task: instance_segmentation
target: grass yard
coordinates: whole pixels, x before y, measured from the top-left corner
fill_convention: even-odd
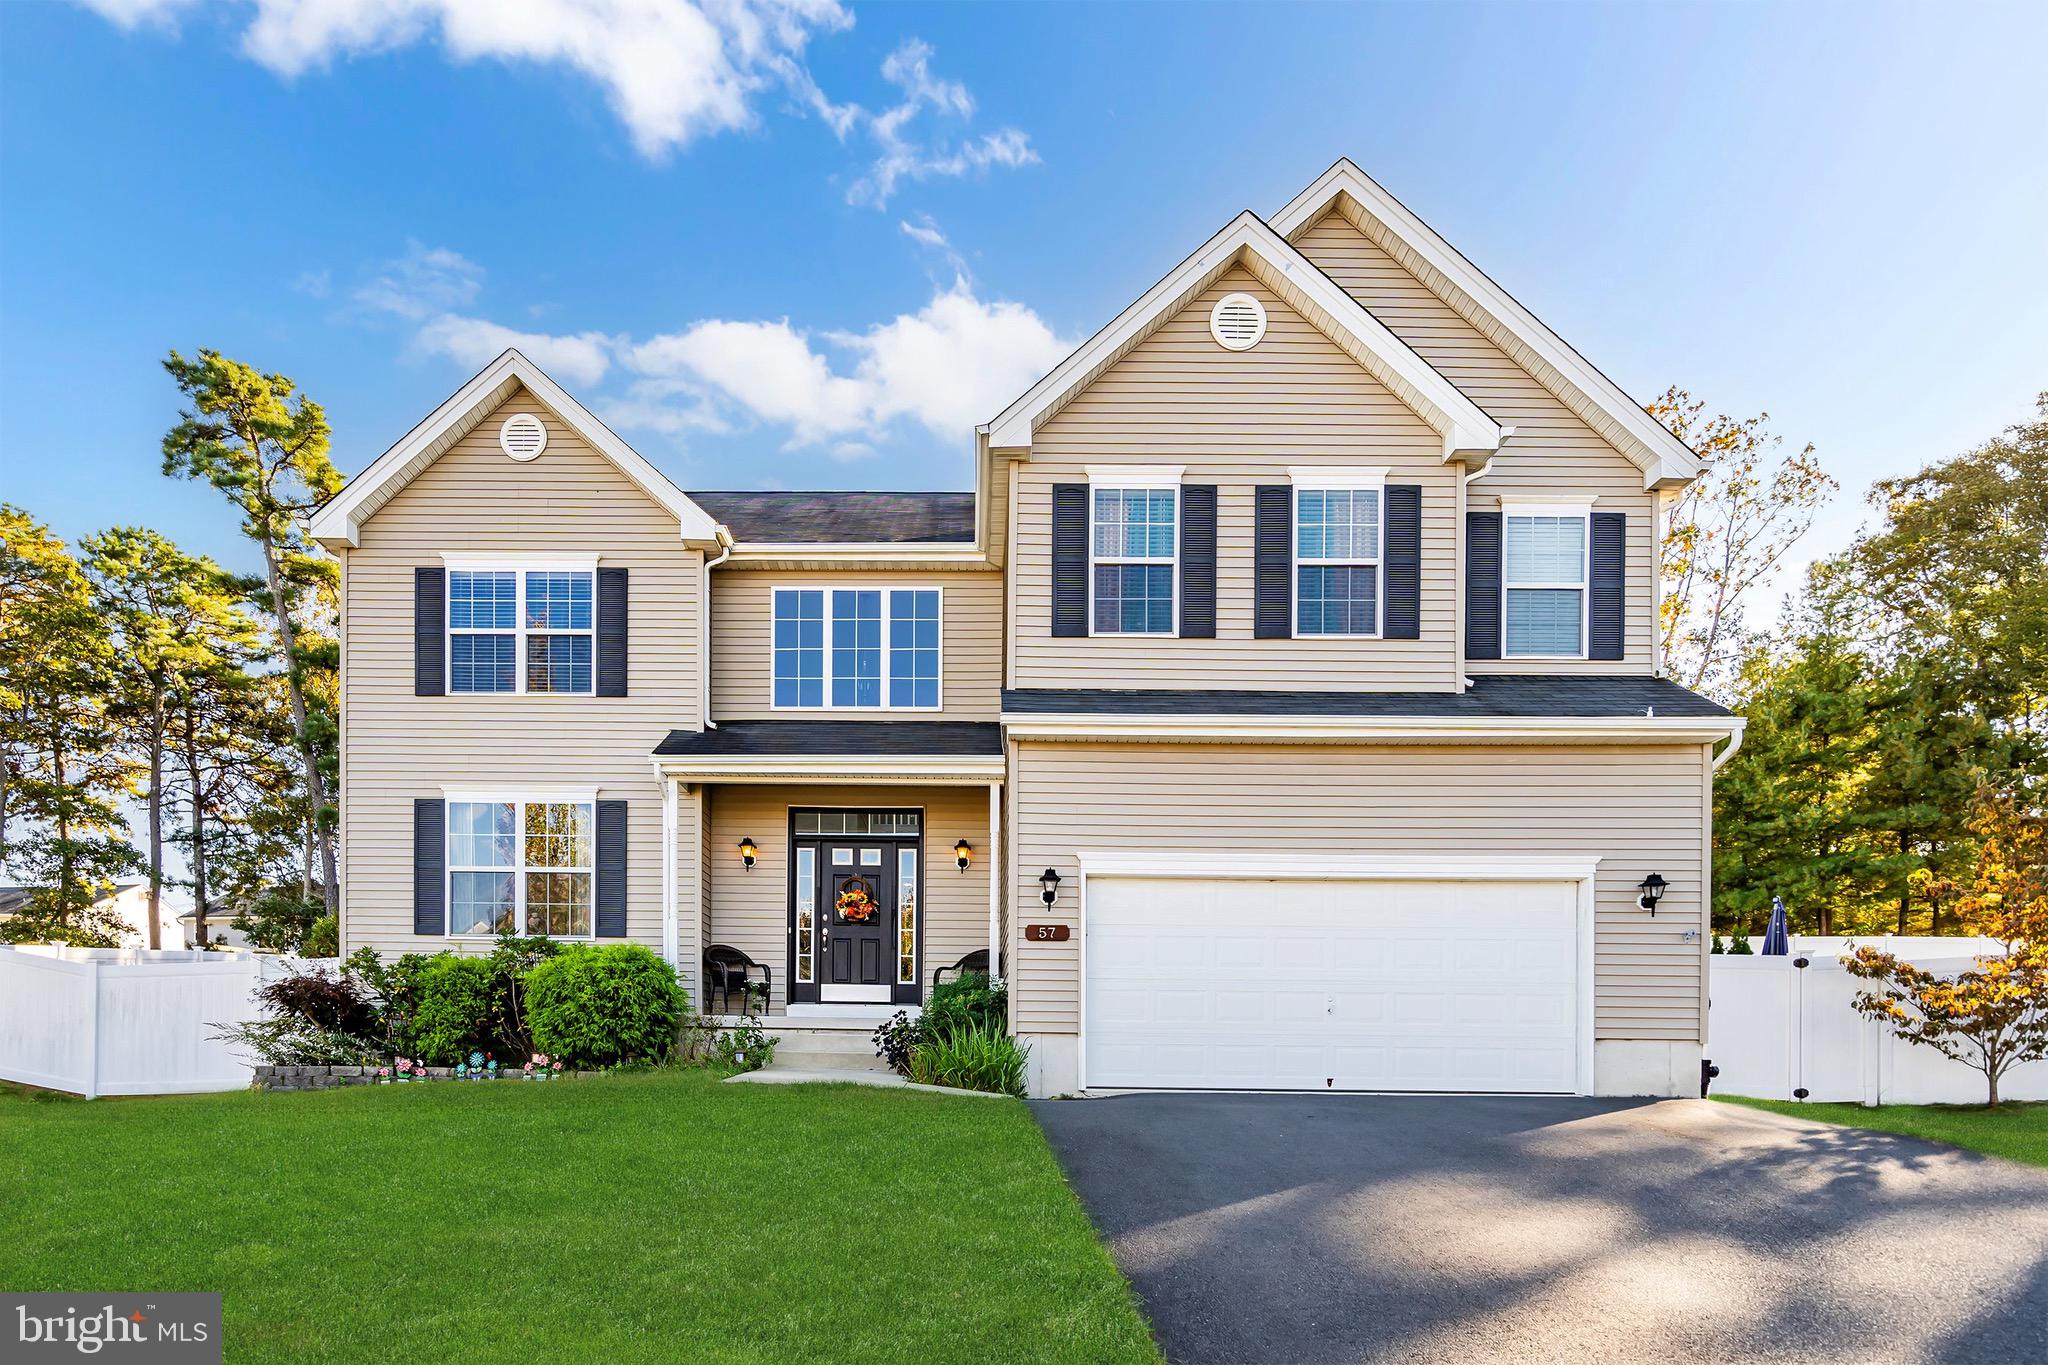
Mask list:
[[[555,1083],[440,1084],[90,1102],[0,1092],[0,1284],[10,1289],[222,1290],[229,1361],[534,1360],[674,1361],[929,1360],[1158,1361],[1146,1324],[1023,1104],[849,1087],[723,1086],[702,1072],[664,1072]]]
[[[1994,1110],[1978,1107],[1923,1105],[1889,1105],[1872,1108],[1840,1103],[1806,1103],[1716,1095],[1715,1099],[1802,1118],[1897,1133],[1956,1146],[2039,1166],[2048,1166],[2048,1103],[2007,1103]]]

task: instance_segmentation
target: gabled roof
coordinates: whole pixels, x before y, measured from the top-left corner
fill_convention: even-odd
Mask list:
[[[972,544],[975,538],[976,496],[972,491],[890,492],[692,491],[688,496],[743,543],[798,544]]]
[[[1261,219],[1247,210],[1231,222],[987,425],[988,444],[996,449],[1030,447],[1034,431],[1231,267],[1241,265],[1321,330],[1443,437],[1446,460],[1459,451],[1493,452],[1502,441],[1502,428]]]
[[[1333,207],[1501,349],[1592,428],[1644,471],[1646,489],[1683,483],[1697,477],[1704,465],[1697,454],[1399,201],[1347,159],[1341,159],[1272,218],[1274,229],[1292,241]]]
[[[681,540],[710,543],[716,540],[716,524],[700,507],[518,350],[508,348],[398,442],[357,475],[310,519],[310,533],[320,542],[359,545],[361,525],[522,385],[645,493],[677,517]]]

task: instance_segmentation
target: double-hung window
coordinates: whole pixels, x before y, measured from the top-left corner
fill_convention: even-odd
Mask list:
[[[1176,630],[1176,580],[1179,512],[1178,484],[1127,486],[1097,480],[1090,474],[1092,630],[1095,635],[1134,634],[1173,634]]]
[[[1512,657],[1582,658],[1585,654],[1587,597],[1588,512],[1576,507],[1508,506],[1503,509],[1504,656]]]
[[[563,937],[594,935],[594,799],[538,800],[450,798],[447,802],[447,879],[448,933],[452,936],[491,936],[506,933]]]
[[[776,588],[772,595],[772,703],[776,709],[939,709],[942,694],[941,589],[914,587],[869,588]]]
[[[500,693],[594,694],[594,566],[475,566],[450,562],[447,579],[448,691],[457,694]]]
[[[1295,635],[1374,636],[1380,635],[1383,483],[1362,483],[1352,486],[1323,486],[1298,480],[1295,487]]]

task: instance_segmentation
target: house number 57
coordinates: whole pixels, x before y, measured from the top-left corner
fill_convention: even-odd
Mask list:
[[[1071,926],[1064,924],[1028,924],[1023,927],[1024,940],[1031,942],[1063,942],[1070,940]]]

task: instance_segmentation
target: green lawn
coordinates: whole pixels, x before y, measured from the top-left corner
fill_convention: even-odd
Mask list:
[[[599,1360],[603,1361],[1158,1360],[1133,1296],[1096,1238],[1029,1113],[1022,1104],[841,1086],[728,1086],[692,1070],[552,1083],[445,1084],[87,1102],[0,1092],[0,1284],[10,1289],[222,1290],[228,1359],[274,1361]]]
[[[1807,1119],[1898,1133],[1988,1153],[2029,1164],[2048,1166],[2048,1103],[2007,1103],[1994,1110],[1978,1107],[1918,1105],[1888,1105],[1872,1108],[1840,1103],[1805,1103],[1716,1095],[1716,1099]]]

